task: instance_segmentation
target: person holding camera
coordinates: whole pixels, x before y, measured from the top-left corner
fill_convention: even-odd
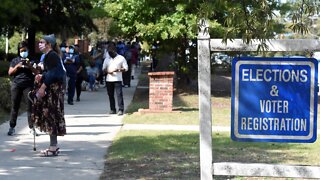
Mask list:
[[[33,89],[34,81],[35,74],[38,74],[37,70],[33,67],[33,63],[28,59],[28,49],[27,44],[24,40],[18,44],[18,56],[11,61],[10,66],[8,71],[8,75],[13,77],[11,85],[11,107],[10,120],[9,124],[10,126],[9,130],[7,134],[10,136],[14,135],[15,131],[15,127],[17,123],[17,118],[22,98],[24,98],[27,106],[27,114],[28,124],[30,129],[30,133],[38,135],[38,133],[34,130],[32,121],[31,120],[31,115],[32,103],[28,99],[28,93]]]

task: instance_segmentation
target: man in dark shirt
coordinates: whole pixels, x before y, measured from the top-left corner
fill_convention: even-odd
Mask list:
[[[65,57],[64,62],[67,74],[68,80],[68,87],[67,91],[68,95],[68,104],[70,105],[74,105],[73,100],[75,93],[76,82],[77,72],[77,68],[79,61],[79,57],[76,53],[75,55],[74,46],[70,46],[69,49],[69,50]]]

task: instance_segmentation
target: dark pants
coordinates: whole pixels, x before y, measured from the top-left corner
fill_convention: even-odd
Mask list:
[[[122,73],[123,81],[123,85],[126,85],[130,87],[131,81],[131,67],[132,69],[131,64],[130,62],[126,62],[128,63],[128,71]]]
[[[73,102],[73,100],[75,93],[75,92],[76,76],[67,76],[69,77],[68,86],[68,102]]]
[[[104,77],[102,72],[100,72],[98,77],[96,78],[99,83],[102,84],[103,84],[103,81]]]
[[[81,75],[77,75],[76,84],[75,83],[76,89],[76,94],[77,98],[80,98],[81,93],[82,89],[82,85],[83,79]]]
[[[18,114],[22,98],[23,97],[24,97],[27,107],[27,116],[29,128],[33,128],[33,124],[31,120],[31,114],[32,104],[29,100],[28,98],[28,94],[32,89],[32,87],[19,87],[17,84],[13,83],[12,82],[11,91],[11,106],[10,123],[10,127],[13,128],[16,126]]]
[[[108,95],[109,96],[110,108],[112,111],[116,111],[115,102],[114,92],[116,91],[117,100],[118,106],[118,110],[120,111],[124,111],[124,104],[123,97],[122,86],[122,82],[120,81],[112,82],[108,82],[107,80],[106,84]]]

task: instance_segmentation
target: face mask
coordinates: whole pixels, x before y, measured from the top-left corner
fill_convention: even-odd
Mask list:
[[[45,47],[45,43],[40,43],[39,45],[39,49],[40,51],[44,51]]]
[[[74,53],[74,49],[69,49],[69,53],[72,54]]]
[[[61,47],[61,51],[64,52],[66,52],[66,48],[65,47]]]
[[[28,56],[28,51],[22,51],[24,52],[20,52],[20,56],[23,58],[27,58]]]
[[[112,58],[116,57],[117,53],[113,51],[108,51],[108,52],[111,58],[112,56]]]

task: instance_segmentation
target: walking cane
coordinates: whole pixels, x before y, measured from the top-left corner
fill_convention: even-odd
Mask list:
[[[36,151],[36,146],[35,139],[36,135],[35,128],[33,125],[33,130],[34,140],[33,147],[33,151]]]
[[[33,145],[33,151],[36,151],[36,145],[35,140],[36,134],[34,124],[33,125],[33,134],[34,138]],[[34,102],[34,101],[31,97],[31,95],[32,91],[31,90],[28,94],[28,98],[33,104]]]

